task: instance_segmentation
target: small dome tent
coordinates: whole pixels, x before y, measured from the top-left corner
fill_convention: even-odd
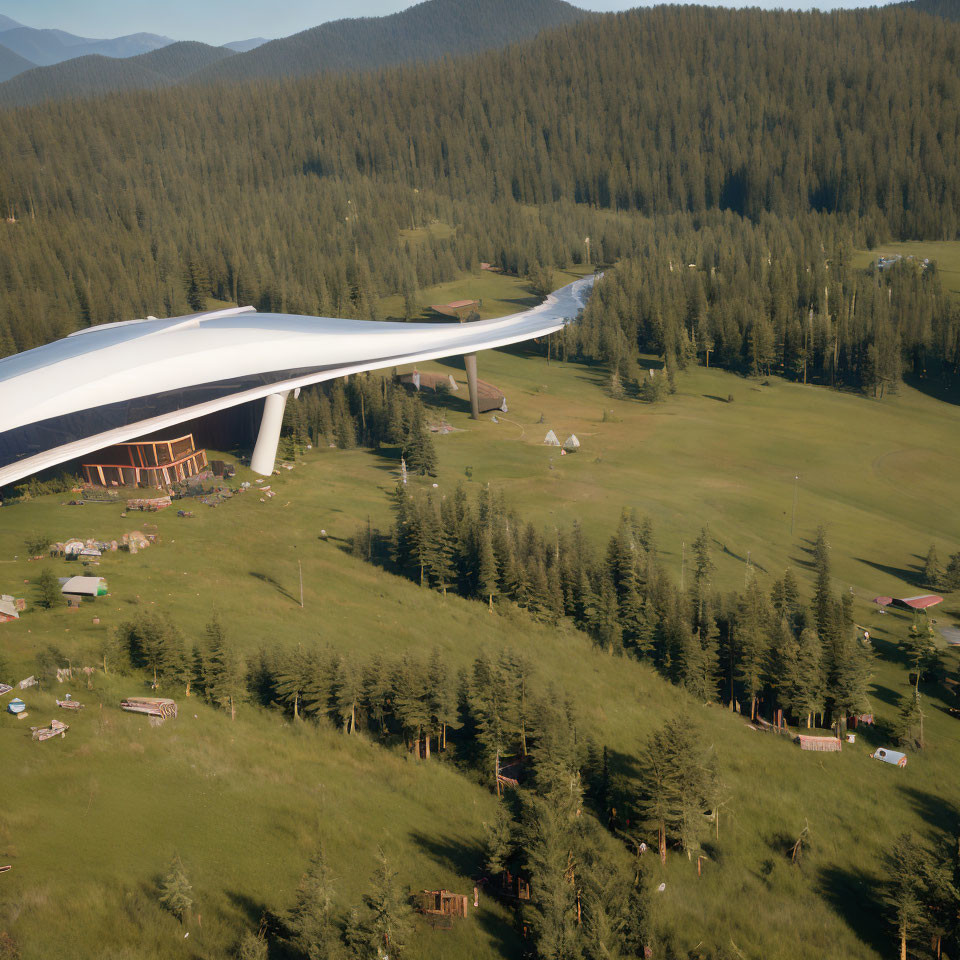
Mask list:
[[[547,445],[556,446],[560,446],[560,443],[553,429],[549,430],[544,439],[543,443]]]
[[[564,442],[563,447],[567,452],[575,452],[579,450],[580,446],[580,442],[575,434],[571,434]]]

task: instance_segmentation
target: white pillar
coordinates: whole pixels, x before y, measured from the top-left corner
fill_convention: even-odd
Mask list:
[[[474,420],[479,420],[479,405],[477,375],[477,357],[474,352],[473,354],[464,355],[464,361],[468,384],[468,388],[471,410],[470,418]]]
[[[273,473],[285,406],[289,391],[267,395],[257,440],[251,459],[251,469],[256,473],[267,476]]]

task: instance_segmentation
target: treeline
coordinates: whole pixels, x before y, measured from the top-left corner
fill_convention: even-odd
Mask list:
[[[383,446],[398,446],[410,472],[421,475],[435,475],[436,453],[427,422],[427,414],[420,395],[385,377],[356,374],[351,377],[305,388],[298,398],[289,398],[284,414],[282,443],[284,455],[295,456],[309,443],[351,449],[359,445],[377,449]]]
[[[699,853],[715,821],[722,787],[712,749],[703,746],[689,717],[669,722],[648,739],[634,779],[618,778],[610,768],[607,752],[581,731],[573,701],[539,680],[529,658],[506,649],[494,657],[482,652],[468,669],[452,672],[439,648],[426,659],[414,655],[357,657],[305,643],[286,651],[265,648],[246,660],[226,653],[229,644],[215,616],[192,649],[167,616],[149,613],[123,624],[104,647],[105,670],[132,667],[146,670],[158,691],[203,697],[234,715],[245,701],[283,712],[291,721],[330,724],[349,736],[362,732],[385,746],[396,745],[423,763],[441,756],[504,797],[495,818],[487,824],[483,859],[475,868],[486,876],[484,895],[509,895],[508,873],[523,877],[532,891],[519,916],[540,957],[640,956],[652,933],[647,924],[640,844],[647,839],[663,861],[671,847],[691,858]],[[365,908],[342,909],[321,850],[314,853],[289,914],[267,917],[257,937],[244,935],[251,952],[273,939],[304,956],[361,957],[386,936],[393,953],[402,953],[410,936],[409,891],[393,888],[389,934],[378,924],[369,896]],[[181,863],[175,863],[163,891],[181,889],[180,920],[193,904]],[[382,889],[391,870],[382,856],[372,887]]]
[[[626,383],[636,376],[635,360],[640,352],[661,355],[669,377],[695,360],[752,375],[779,374],[799,381],[857,388],[878,397],[898,386],[905,370],[917,379],[960,374],[960,307],[944,294],[935,265],[906,259],[880,270],[865,271],[852,268],[850,240],[836,237],[830,247],[800,223],[785,224],[766,217],[759,225],[741,221],[707,226],[683,237],[668,238],[657,255],[624,261],[609,271],[596,286],[581,323],[564,330],[569,354],[608,362],[614,378]]]
[[[869,711],[870,650],[857,635],[852,616],[852,595],[834,590],[825,530],[819,529],[812,554],[818,583],[811,603],[804,602],[791,570],[765,588],[753,574],[742,593],[722,595],[713,588],[712,539],[704,528],[694,542],[679,586],[664,569],[650,518],[624,513],[604,552],[598,556],[578,523],[547,538],[509,509],[502,495],[483,487],[471,501],[461,485],[451,496],[413,491],[400,483],[393,497],[395,524],[386,556],[383,542],[365,526],[353,538],[356,554],[385,562],[418,583],[483,601],[492,611],[495,603],[513,603],[539,619],[555,623],[566,616],[604,649],[650,662],[666,677],[705,702],[748,703],[751,717],[781,709],[794,721],[810,726],[817,718],[844,725],[849,716]]]
[[[958,230],[957,53],[960,27],[901,9],[803,13],[665,7],[596,18],[553,31],[511,51],[360,75],[120,94],[98,100],[0,112],[0,214],[17,222],[0,222],[0,354],[32,347],[88,324],[201,309],[209,297],[291,312],[376,318],[380,295],[401,292],[406,314],[417,315],[420,289],[488,261],[521,276],[584,260],[586,235],[594,263],[632,257],[653,282],[625,281],[627,312],[644,314],[636,345],[657,347],[656,316],[663,314],[667,355],[683,356],[682,330],[702,352],[711,341],[724,364],[794,369],[804,352],[811,375],[865,386],[896,377],[897,335],[911,365],[929,359],[956,364],[955,332],[925,280],[888,286],[897,302],[882,303],[843,274],[837,236],[859,245],[891,237],[954,238]],[[701,301],[675,273],[692,261],[708,307],[706,321],[674,318],[680,292]],[[904,329],[917,308],[938,313],[929,334]],[[697,245],[721,247],[719,257],[688,252]],[[451,236],[426,229],[438,220],[454,228]],[[401,229],[421,231],[400,242]]]

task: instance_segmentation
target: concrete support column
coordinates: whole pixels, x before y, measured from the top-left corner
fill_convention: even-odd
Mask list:
[[[467,378],[471,410],[470,418],[474,420],[479,420],[479,405],[477,379],[477,355],[474,353],[468,355],[464,355],[464,360]]]
[[[267,476],[273,473],[285,406],[289,390],[266,396],[264,409],[258,436],[251,460],[251,469],[256,473]]]

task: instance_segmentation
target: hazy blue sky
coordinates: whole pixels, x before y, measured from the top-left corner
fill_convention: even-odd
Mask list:
[[[78,0],[0,0],[0,12],[28,26],[42,28],[55,27],[86,37],[111,37],[138,32],[151,32],[179,39],[193,39],[216,44],[258,36],[273,38],[288,35],[332,19],[361,16],[375,16],[395,12],[411,5],[410,0]],[[752,0],[751,5],[774,7],[847,7],[868,5],[856,0],[823,0],[819,2],[763,0]],[[622,10],[641,5],[637,0],[579,0],[577,5],[592,10]],[[742,5],[728,1],[725,5]]]

